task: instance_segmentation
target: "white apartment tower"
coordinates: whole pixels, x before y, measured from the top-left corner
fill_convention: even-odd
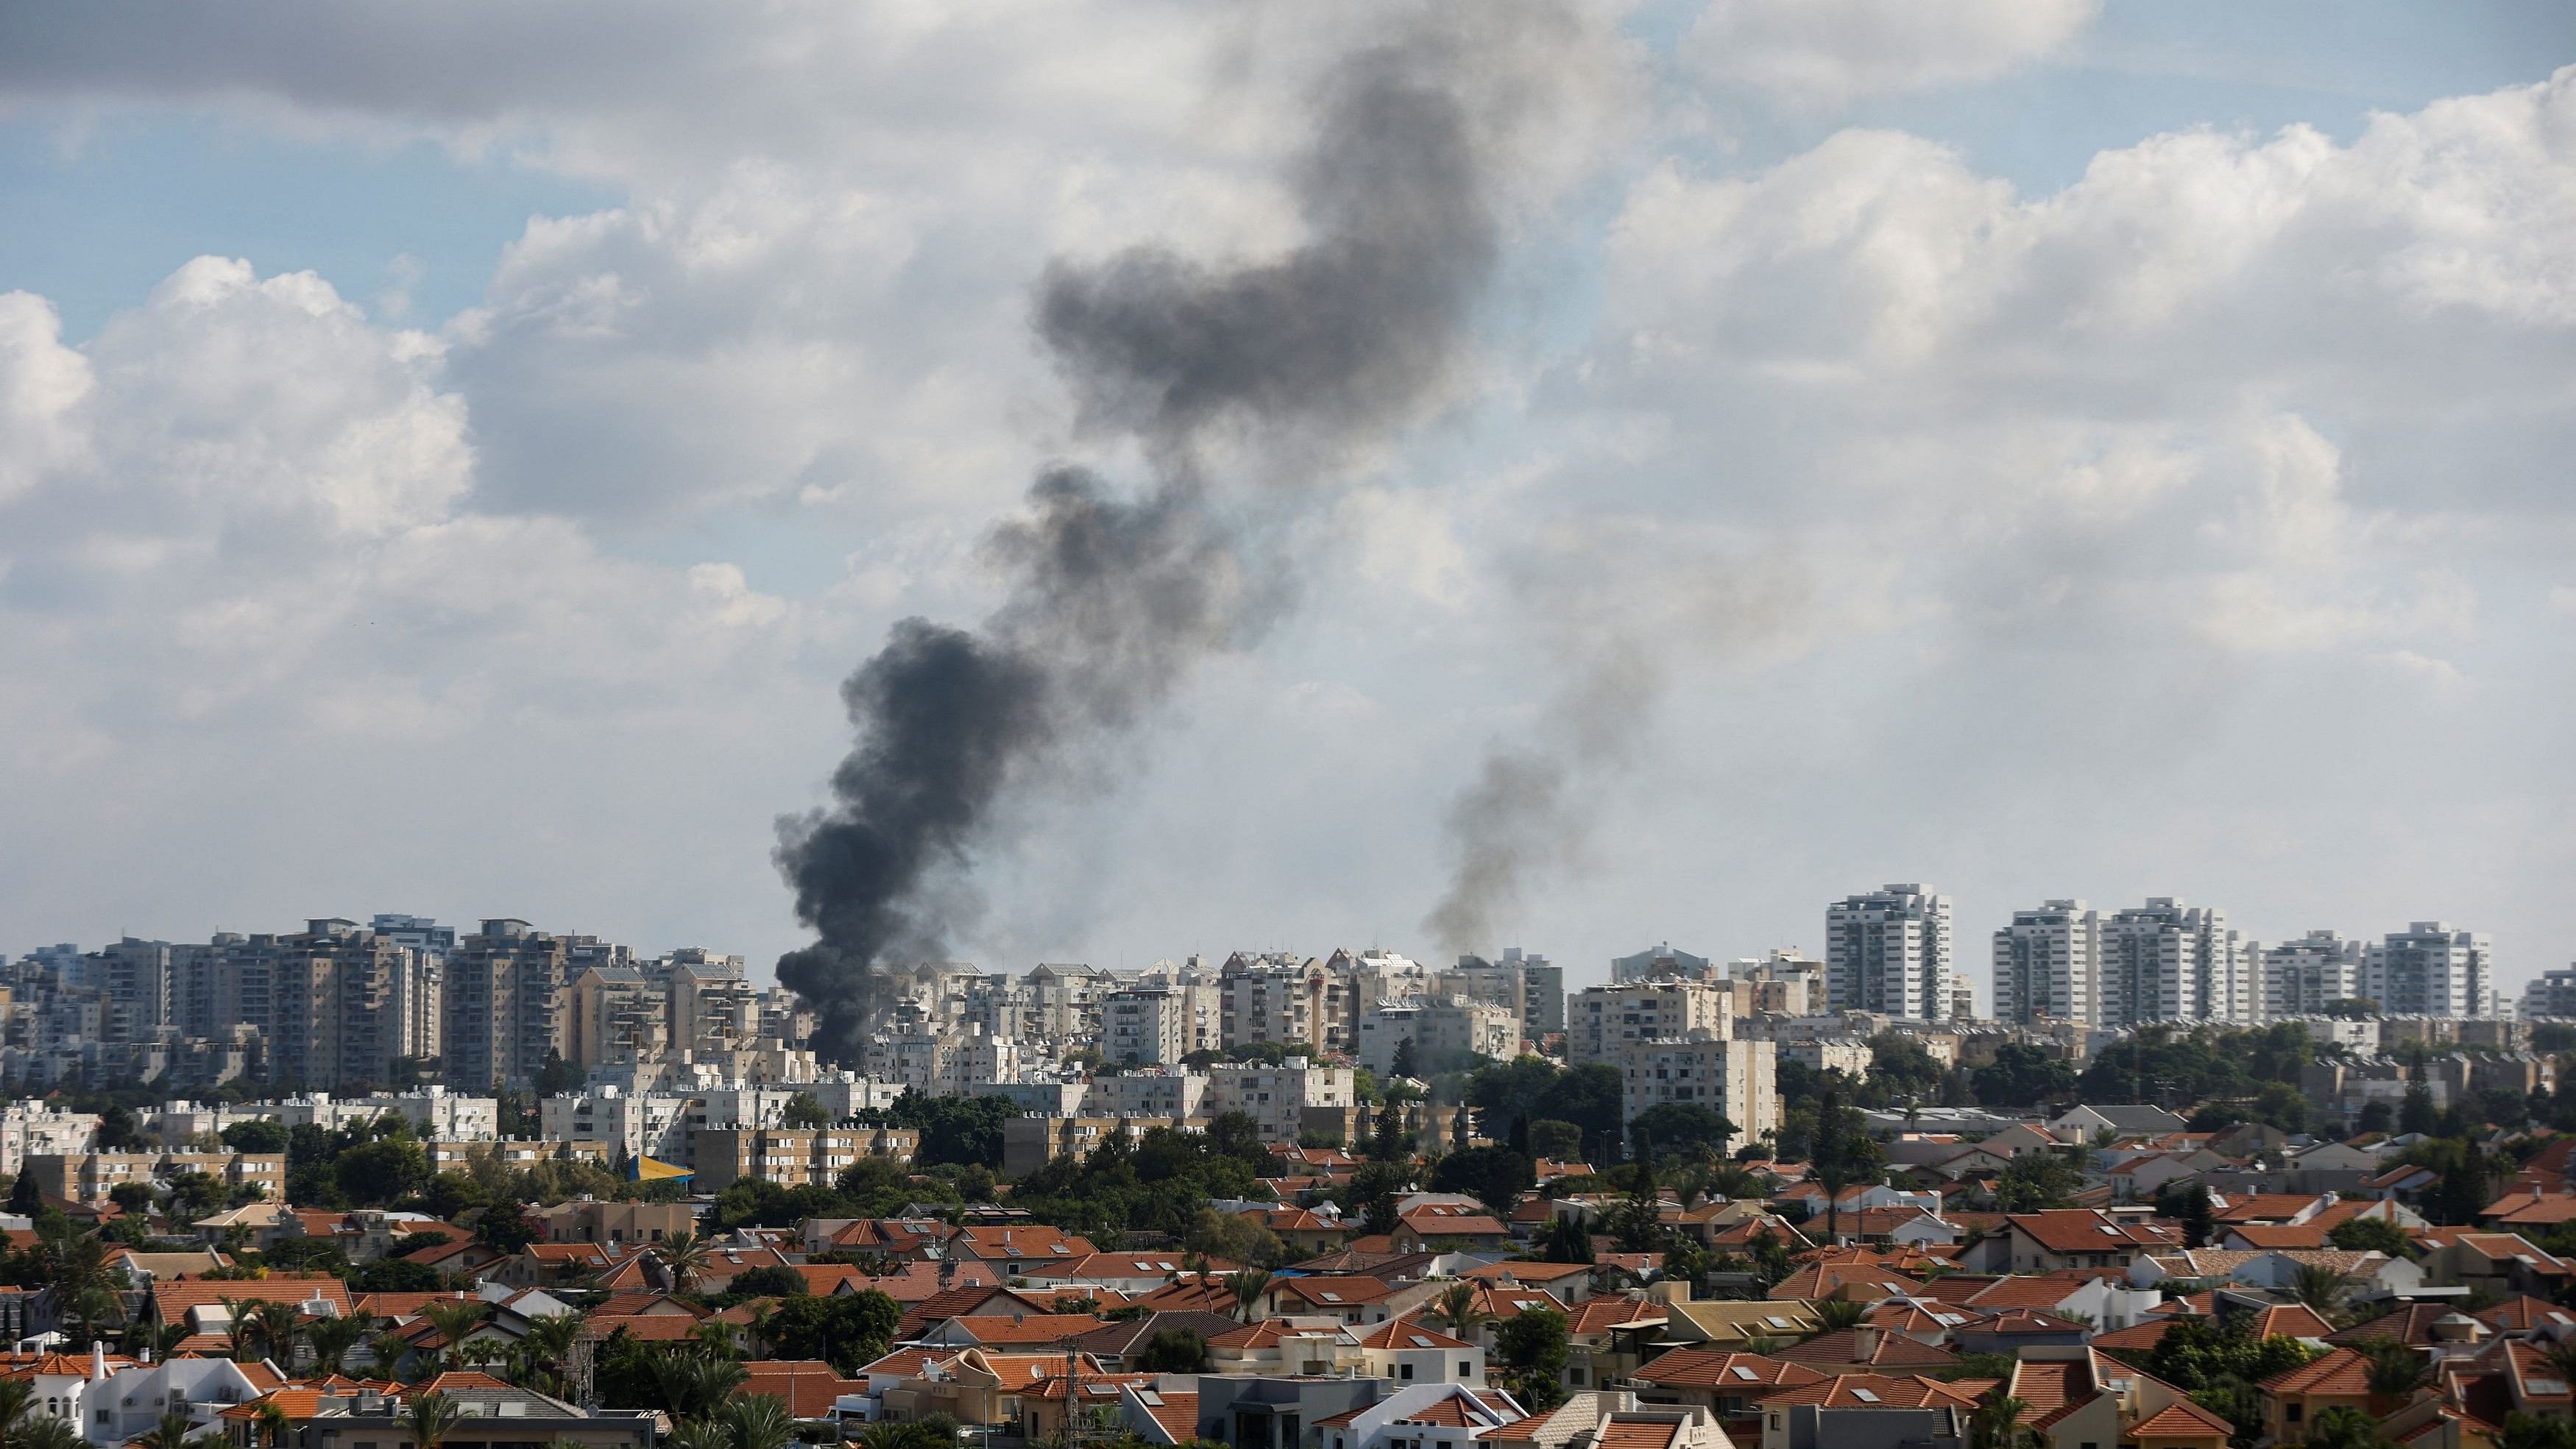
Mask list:
[[[2362,967],[2361,995],[2377,1000],[2385,1016],[2492,1017],[2499,1013],[2491,940],[2485,934],[2459,931],[2441,921],[2417,921],[2405,932],[2389,933],[2380,945],[2369,948]]]
[[[1826,991],[1828,1011],[1860,1010],[1913,1019],[1943,1019],[1957,1014],[1959,994],[1953,955],[1953,901],[1921,884],[1890,884],[1876,892],[1850,896],[1827,907]]]
[[[2000,1021],[2028,1024],[2044,1020],[2092,1025],[2096,1022],[2102,961],[2101,916],[2080,899],[2047,900],[2039,909],[2015,911],[2010,924],[1994,933],[1992,948],[1994,1015]]]
[[[1104,1033],[1101,1053],[1108,1062],[1130,1066],[1176,1064],[1194,1048],[1182,994],[1166,987],[1143,987],[1109,994],[1103,1005]]]
[[[2159,897],[2105,918],[2101,926],[2102,959],[2098,1025],[2109,1030],[2168,1020],[2254,1021],[2256,1007],[2256,945],[2228,926],[2223,909],[2187,906],[2177,898]]]
[[[2546,970],[2528,984],[2521,1001],[2521,1016],[2526,1019],[2576,1017],[2576,967]]]
[[[2360,996],[2359,983],[2367,953],[2365,943],[2330,930],[2312,930],[2300,939],[2279,943],[2262,952],[2261,985],[2263,1015],[2268,1018],[2321,1014],[2331,1003]]]

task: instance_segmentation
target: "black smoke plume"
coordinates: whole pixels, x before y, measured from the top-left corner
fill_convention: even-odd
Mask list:
[[[937,890],[984,850],[998,801],[1041,784],[1048,764],[1137,720],[1207,654],[1253,643],[1290,595],[1277,507],[1230,496],[1206,457],[1220,433],[1293,461],[1287,479],[1311,478],[1336,456],[1420,415],[1455,373],[1472,305],[1493,267],[1498,242],[1476,130],[1462,101],[1463,48],[1431,37],[1348,59],[1317,96],[1315,134],[1292,176],[1310,240],[1279,261],[1214,269],[1154,246],[1133,249],[1097,266],[1051,265],[1040,284],[1033,321],[1091,430],[1135,438],[1153,469],[1134,497],[1081,468],[1052,468],[1034,483],[1025,512],[995,528],[985,550],[1011,583],[1004,604],[973,633],[909,618],[843,688],[858,745],[833,776],[830,808],[781,821],[777,861],[818,941],[779,960],[778,977],[819,1011],[818,1052],[836,1063],[858,1060],[888,959],[935,953],[956,926],[956,894]]]

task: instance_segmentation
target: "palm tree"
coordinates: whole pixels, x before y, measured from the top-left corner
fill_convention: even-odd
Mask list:
[[[192,1332],[187,1322],[183,1319],[164,1324],[153,1323],[147,1319],[137,1318],[127,1327],[126,1346],[129,1353],[148,1356],[155,1362],[166,1360]]]
[[[2351,1279],[2334,1268],[2321,1264],[2300,1265],[2295,1275],[2291,1291],[2297,1301],[2313,1309],[2318,1315],[2331,1321],[2340,1309],[2350,1290]]]
[[[315,1356],[314,1370],[319,1376],[341,1373],[344,1357],[368,1334],[368,1322],[361,1318],[319,1317],[304,1324],[304,1334]]]
[[[270,1449],[282,1449],[292,1434],[292,1421],[282,1407],[275,1402],[264,1399],[255,1408],[258,1431]]]
[[[300,1318],[296,1305],[286,1302],[266,1301],[258,1304],[254,1310],[265,1355],[278,1363],[279,1368],[291,1373],[294,1369]]]
[[[1769,1355],[1785,1345],[1780,1339],[1767,1335],[1756,1334],[1747,1336],[1739,1343],[1739,1351],[1755,1355]]]
[[[1253,1322],[1251,1308],[1268,1286],[1271,1276],[1266,1270],[1247,1269],[1229,1275],[1223,1280],[1237,1301],[1239,1315],[1246,1324]]]
[[[1866,1306],[1857,1301],[1849,1299],[1824,1299],[1814,1304],[1814,1311],[1825,1332],[1832,1332],[1853,1328],[1862,1322],[1866,1315]]]
[[[2344,1406],[2321,1409],[2311,1421],[2305,1443],[2312,1449],[2369,1449],[2387,1443],[2377,1419],[2362,1410]]]
[[[393,1379],[402,1360],[411,1350],[410,1342],[401,1332],[388,1329],[370,1334],[365,1343],[379,1377]]]
[[[9,1449],[90,1449],[79,1430],[70,1420],[50,1415],[36,1415],[12,1426],[7,1439]]]
[[[423,1306],[422,1316],[427,1317],[438,1332],[446,1348],[461,1354],[464,1341],[484,1320],[489,1306],[478,1299],[460,1299],[433,1300]]]
[[[2028,1403],[2005,1394],[2003,1385],[1999,1385],[1985,1397],[1971,1421],[1971,1433],[1974,1449],[2026,1449],[2037,1442],[2039,1436],[2021,1422],[2029,1409]]]
[[[727,1426],[713,1419],[681,1420],[667,1439],[668,1449],[731,1449],[731,1432]]]
[[[9,1432],[34,1404],[34,1383],[28,1378],[0,1379],[0,1444],[7,1444]]]
[[[732,1398],[715,1417],[728,1436],[729,1449],[785,1449],[795,1438],[796,1422],[786,1403],[778,1397],[763,1394]]]
[[[672,1237],[659,1246],[659,1255],[676,1291],[689,1293],[709,1261],[710,1247],[694,1230],[686,1230]]]
[[[532,1320],[516,1347],[523,1357],[523,1377],[516,1381],[552,1393],[565,1387],[563,1370],[585,1319],[579,1314],[563,1313]]]
[[[453,1431],[463,1416],[462,1408],[442,1393],[433,1390],[414,1395],[400,1420],[419,1449],[441,1449],[449,1433]]]
[[[253,1311],[254,1300],[220,1296],[218,1300],[227,1313],[226,1332],[229,1340],[230,1356],[238,1362],[248,1360],[248,1346],[257,1340],[259,1326]]]
[[[2427,1361],[2417,1349],[2394,1339],[2379,1337],[2355,1346],[2367,1361],[2366,1380],[2373,1416],[2383,1415],[2400,1406],[2423,1384],[2428,1375]]]
[[[747,1381],[747,1371],[739,1361],[727,1358],[712,1358],[696,1352],[661,1351],[647,1361],[665,1405],[676,1418],[699,1418],[711,1413]]]
[[[142,1435],[135,1441],[149,1449],[190,1449],[192,1424],[189,1415],[181,1411],[163,1413],[154,1429]]]
[[[1479,1286],[1471,1280],[1461,1280],[1450,1285],[1439,1294],[1434,1303],[1434,1309],[1447,1325],[1452,1335],[1462,1337],[1473,1329],[1483,1316],[1477,1305]]]

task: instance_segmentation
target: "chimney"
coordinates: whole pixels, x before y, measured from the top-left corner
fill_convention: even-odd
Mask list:
[[[93,1344],[93,1353],[90,1377],[91,1382],[101,1382],[107,1375],[106,1353],[103,1340],[95,1340]]]

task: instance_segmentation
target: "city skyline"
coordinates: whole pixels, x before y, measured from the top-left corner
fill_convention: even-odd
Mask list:
[[[530,17],[139,25],[127,11],[0,18],[0,529],[0,940],[101,942],[393,904],[454,918],[497,909],[641,942],[704,941],[770,964],[811,940],[772,854],[854,743],[839,685],[916,617],[974,631],[1018,595],[988,538],[1033,520],[1032,480],[1081,475],[1128,503],[1172,481],[1108,347],[1073,322],[1167,255],[1218,291],[1355,254],[1311,168],[1335,76],[1399,40],[1452,47],[1415,77],[1462,105],[1477,183],[1414,290],[1333,315],[1441,344],[1264,417],[1262,438],[1187,433],[1234,522],[1281,505],[1172,668],[1086,721],[962,829],[939,953],[990,962],[1149,960],[1258,942],[1401,946],[1529,944],[1583,979],[1653,937],[1728,956],[1822,945],[1815,903],[1902,879],[1935,881],[1981,927],[2051,898],[2211,902],[2267,944],[2326,927],[2369,940],[2438,917],[2490,935],[2509,988],[2576,958],[2575,841],[2560,825],[2575,593],[2555,378],[2576,360],[2564,268],[2576,20],[2549,4],[1999,5],[1915,16],[1898,63],[1842,9],[1727,1],[1514,11],[1491,28],[1415,34],[1372,5],[1186,9],[1094,0],[1025,26],[973,11],[902,25],[868,8],[654,28],[603,56]]]

